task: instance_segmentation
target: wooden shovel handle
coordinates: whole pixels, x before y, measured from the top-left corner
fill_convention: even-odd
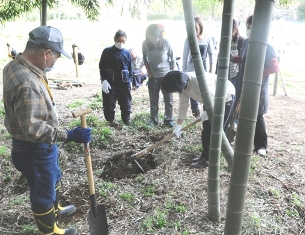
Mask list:
[[[139,152],[138,153],[131,156],[133,158],[139,158],[146,154],[147,153],[151,150],[155,148],[161,144],[167,141],[175,136],[174,132],[173,134],[170,135],[159,141],[144,149]],[[191,123],[182,128],[181,131],[185,131],[186,130],[192,126],[193,126],[202,120],[199,118],[197,119]]]
[[[95,194],[94,180],[93,177],[92,165],[90,152],[90,148],[89,143],[84,143],[85,160],[87,171],[87,175],[88,179],[89,187],[90,196],[94,194]],[[84,114],[80,116],[81,118],[81,124],[82,128],[87,128],[86,117],[86,115]]]

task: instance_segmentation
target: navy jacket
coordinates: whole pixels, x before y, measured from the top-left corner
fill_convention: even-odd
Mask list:
[[[109,82],[110,86],[123,87],[131,87],[132,77],[133,79],[132,72],[132,59],[131,55],[129,51],[125,49],[119,49],[114,46],[112,46],[104,49],[101,56],[99,63],[100,77],[101,81],[106,80]]]

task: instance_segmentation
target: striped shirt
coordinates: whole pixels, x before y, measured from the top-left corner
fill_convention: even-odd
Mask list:
[[[46,86],[42,79],[47,80],[43,71],[23,58],[18,54],[15,59],[9,62],[5,67],[3,71],[3,98],[5,113],[4,123],[6,128],[11,135],[18,140],[36,143],[41,143],[41,142],[53,144],[58,141],[65,141],[67,137],[67,131],[63,130],[59,131],[58,128],[59,123],[56,109],[52,102]]]

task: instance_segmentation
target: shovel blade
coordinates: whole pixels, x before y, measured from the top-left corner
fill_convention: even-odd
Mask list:
[[[89,227],[90,235],[108,235],[108,227],[106,214],[105,207],[104,205],[97,205],[96,209],[97,213],[95,218],[92,209],[89,210],[87,217],[89,225]]]

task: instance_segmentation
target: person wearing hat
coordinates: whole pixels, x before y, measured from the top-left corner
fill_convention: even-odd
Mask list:
[[[186,118],[187,111],[189,107],[189,99],[191,98],[200,103],[204,105],[200,90],[196,76],[195,72],[186,73],[179,71],[172,71],[167,73],[163,79],[161,84],[162,90],[166,91],[170,93],[177,92],[179,93],[179,107],[177,124],[173,132],[177,138],[180,138],[183,120]],[[198,168],[204,168],[208,167],[209,154],[211,127],[206,111],[201,114],[201,119],[203,123],[203,128],[201,136],[203,150],[200,157],[194,158],[191,167]],[[226,127],[229,120],[231,116],[231,109],[235,94],[235,89],[232,83],[228,81],[226,97],[225,111],[224,120],[224,127]],[[211,73],[206,73],[205,79],[206,78],[210,94],[213,100],[215,99],[215,95],[216,85],[217,76]]]
[[[62,55],[70,59],[73,57],[63,49],[63,36],[59,30],[50,26],[42,26],[36,28],[29,33],[29,38],[23,53],[17,54],[5,67],[3,71],[3,99],[5,111],[4,125],[12,137],[12,148],[11,152],[13,165],[21,172],[26,179],[29,187],[31,207],[40,234],[58,234],[73,235],[77,233],[77,228],[62,229],[58,227],[56,221],[61,217],[72,215],[76,210],[75,206],[71,205],[65,207],[61,207],[58,201],[59,197],[59,185],[61,177],[61,173],[58,161],[58,149],[57,142],[64,142],[73,141],[79,143],[87,143],[91,141],[91,128],[85,128],[77,127],[72,130],[60,130],[58,116],[52,94],[47,82],[46,72],[52,70],[58,58]]]

